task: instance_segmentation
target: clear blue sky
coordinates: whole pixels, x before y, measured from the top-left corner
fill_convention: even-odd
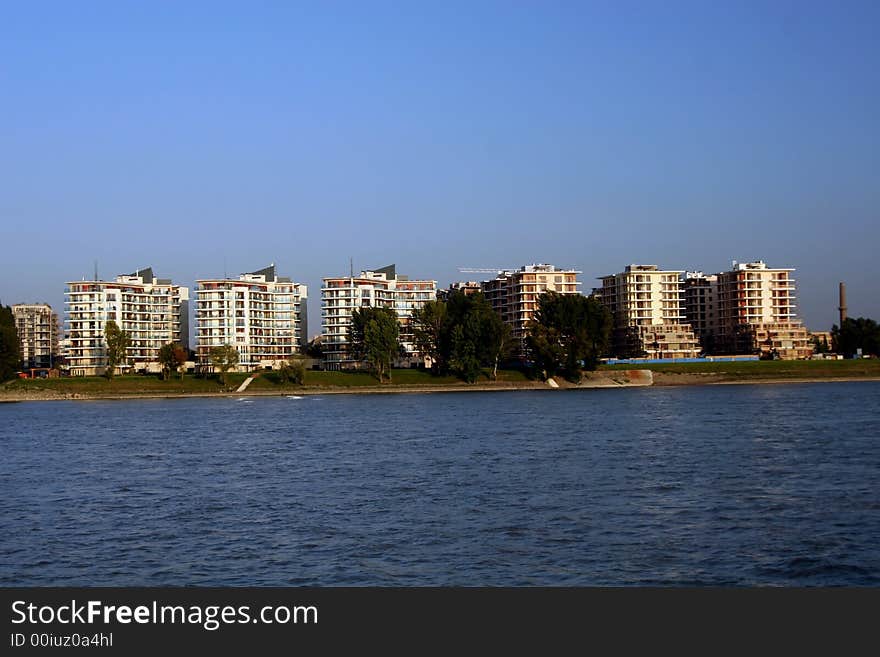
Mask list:
[[[275,261],[280,271],[310,285],[310,336],[319,331],[320,278],[347,272],[350,256],[358,270],[396,262],[401,272],[448,282],[465,277],[456,267],[499,267],[545,262],[582,269],[585,291],[596,278],[635,262],[711,272],[727,269],[734,258],[797,268],[801,315],[813,330],[828,329],[836,319],[836,282],[848,282],[850,314],[880,317],[878,246],[880,239],[880,3],[874,2],[373,2],[213,2],[0,2],[0,222],[4,247],[0,267],[1,302],[46,301],[63,308],[63,282],[91,275],[95,258],[104,279],[148,265],[187,286],[197,278],[253,270]]]

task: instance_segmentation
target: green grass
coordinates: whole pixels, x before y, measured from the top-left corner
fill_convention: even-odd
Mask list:
[[[373,376],[366,372],[307,371],[305,382],[307,387],[345,387],[374,386],[379,385],[378,380]],[[449,385],[463,383],[462,379],[452,376],[433,376],[429,371],[417,369],[394,369],[391,373],[391,382],[382,385],[387,386]],[[498,370],[498,380],[508,382],[527,381],[526,375],[521,372],[513,370]],[[476,383],[484,383],[491,382],[488,369]]]
[[[198,378],[187,374],[182,380],[175,377],[166,381],[160,380],[157,376],[139,375],[115,376],[112,381],[100,376],[80,377],[64,377],[49,379],[19,379],[2,385],[2,390],[39,392],[46,391],[63,393],[96,394],[172,394],[202,392],[221,392],[226,390],[217,379]],[[246,378],[246,374],[229,374],[227,388],[235,388]]]
[[[650,369],[654,372],[672,374],[716,374],[734,378],[815,378],[856,377],[880,377],[880,359],[862,359],[860,360],[818,360],[796,361],[753,361],[690,363],[608,365],[600,366],[600,370]]]
[[[215,393],[233,391],[250,375],[242,373],[228,374],[225,388],[216,378],[197,378],[188,374],[182,379],[174,378],[164,381],[155,376],[143,375],[117,376],[111,381],[99,376],[85,377],[65,377],[50,379],[18,379],[0,385],[0,391],[37,393],[50,392],[65,394],[107,395]],[[371,374],[364,372],[330,372],[309,370],[306,374],[305,387],[310,388],[379,386],[379,382]],[[450,376],[433,377],[429,371],[412,369],[392,370],[392,381],[382,386],[448,385],[462,383],[460,379]],[[260,374],[248,387],[249,391],[267,392],[303,389],[302,386],[290,383],[280,383],[272,371]],[[498,381],[514,382],[527,380],[523,373],[516,371],[498,371]],[[477,383],[489,382],[488,370]]]

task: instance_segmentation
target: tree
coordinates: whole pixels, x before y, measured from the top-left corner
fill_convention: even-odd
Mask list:
[[[181,379],[183,376],[183,369],[188,357],[188,353],[181,345],[173,343],[169,343],[162,346],[159,351],[158,358],[161,367],[163,379],[167,379],[173,371],[177,371]]]
[[[298,385],[303,385],[305,380],[306,369],[302,358],[295,355],[283,362],[279,368],[279,377],[281,382],[289,382]]]
[[[511,329],[494,310],[488,307],[488,312],[482,312],[482,321],[481,334],[485,356],[492,367],[492,381],[497,380],[497,371],[500,361],[508,356],[512,349]]]
[[[436,373],[442,370],[445,365],[442,360],[441,347],[441,337],[446,322],[447,312],[447,304],[442,301],[429,301],[420,308],[413,311],[411,317],[411,324],[416,348],[422,356],[430,358],[432,362],[432,371]]]
[[[131,344],[131,337],[130,333],[121,329],[114,320],[110,320],[105,323],[105,339],[107,347],[106,351],[107,357],[107,366],[105,372],[105,376],[112,380],[117,367],[126,365],[128,361],[127,355],[127,351]]]
[[[306,355],[312,358],[319,359],[323,357],[323,350],[321,342],[321,336],[319,335],[312,340],[308,342],[305,351]]]
[[[0,305],[0,381],[5,381],[12,378],[21,366],[20,343],[13,313],[11,307]]]
[[[860,348],[864,355],[880,356],[880,326],[874,319],[861,318],[846,318],[839,328],[836,324],[832,328],[832,341],[835,352],[843,354],[848,357],[854,356]]]
[[[227,372],[239,363],[239,354],[236,348],[230,344],[225,344],[220,346],[214,347],[210,350],[210,359],[214,368],[219,371],[221,384],[227,386]]]
[[[468,313],[461,322],[452,326],[450,337],[450,350],[448,360],[450,368],[459,376],[469,383],[474,383],[481,373],[480,346],[480,319],[476,313]]]
[[[366,307],[354,310],[348,336],[351,353],[356,360],[365,360],[381,383],[386,378],[391,381],[390,371],[392,359],[399,353],[399,328],[396,314],[391,309],[382,307]]]
[[[612,326],[611,314],[597,299],[580,295],[563,295],[548,291],[538,297],[538,308],[530,325],[530,333],[526,340],[527,348],[537,367],[548,377],[560,371],[570,380],[576,382],[581,379],[582,370],[595,370],[599,357],[607,350]]]
[[[182,380],[184,376],[184,371],[186,363],[189,359],[189,351],[181,345],[176,344],[174,348],[174,358],[179,378]]]
[[[475,382],[482,372],[482,367],[491,367],[493,380],[497,378],[497,369],[500,362],[510,351],[511,346],[510,329],[481,294],[464,294],[461,290],[450,294],[445,301],[434,301],[426,303],[422,308],[413,312],[412,323],[415,342],[420,352],[432,358],[432,371],[436,374],[450,372],[469,382]]]

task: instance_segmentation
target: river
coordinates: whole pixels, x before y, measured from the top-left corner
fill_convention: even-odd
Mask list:
[[[880,585],[880,382],[710,386],[595,390],[104,401],[0,403],[0,584],[7,586],[312,585]]]

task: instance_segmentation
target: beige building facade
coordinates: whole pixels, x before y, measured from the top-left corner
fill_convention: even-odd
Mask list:
[[[796,287],[792,268],[770,268],[762,260],[748,263],[734,263],[732,270],[717,274],[718,300],[718,315],[715,333],[716,349],[720,353],[753,353],[785,359],[809,358],[814,351],[807,330],[796,316]]]
[[[524,345],[524,341],[528,334],[528,325],[533,319],[538,306],[538,297],[545,292],[554,292],[560,294],[580,294],[578,277],[582,272],[571,269],[564,269],[548,264],[531,264],[512,270],[500,271],[495,278],[482,282],[482,290],[486,299],[493,308],[511,328],[511,336],[515,342]]]
[[[12,310],[19,339],[22,364],[23,369],[38,368],[52,368],[56,366],[56,361],[59,354],[59,328],[58,317],[49,304],[14,304]]]
[[[634,265],[628,265],[622,273],[601,277],[601,287],[595,289],[594,294],[611,312],[614,319],[614,328],[612,336],[612,353],[618,357],[645,357],[655,359],[692,358],[699,355],[700,349],[692,327],[685,321],[684,290],[681,278],[682,271],[662,270],[656,265]]]

